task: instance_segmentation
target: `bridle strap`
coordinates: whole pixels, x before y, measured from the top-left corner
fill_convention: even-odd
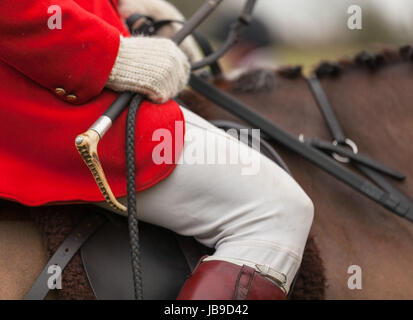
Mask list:
[[[332,107],[326,94],[325,93],[319,80],[317,77],[311,77],[307,80],[310,87],[310,91],[311,91],[316,101],[319,108],[322,113],[333,136],[335,141],[339,144],[345,144],[345,140],[346,138],[344,133],[338,121],[335,113]]]

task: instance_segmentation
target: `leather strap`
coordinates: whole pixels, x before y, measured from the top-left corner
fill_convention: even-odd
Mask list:
[[[413,201],[407,196],[392,185],[383,177],[379,174],[383,173],[401,181],[406,178],[403,174],[391,168],[389,168],[371,159],[351,151],[339,145],[346,144],[346,139],[337,120],[336,116],[329,102],[326,94],[320,82],[316,76],[312,76],[308,81],[311,90],[318,104],[335,139],[339,143],[337,145],[316,139],[308,139],[304,140],[307,144],[325,151],[337,153],[352,160],[351,164],[365,175],[378,186],[383,190],[380,201],[385,207],[400,216],[412,222],[413,218]]]
[[[51,276],[48,272],[49,267],[53,265],[59,266],[63,271],[67,265],[89,237],[101,227],[106,219],[103,215],[97,214],[92,214],[87,216],[73,231],[63,242],[56,251],[40,274],[31,288],[25,296],[23,300],[41,300],[45,298],[49,291],[48,280]]]
[[[308,83],[310,87],[312,93],[317,102],[320,109],[335,140],[339,144],[344,144],[346,138],[342,129],[339,123],[338,123],[336,115],[324,91],[318,78],[314,77],[308,78]]]
[[[249,267],[244,265],[239,273],[235,286],[234,295],[233,300],[246,300],[248,299],[248,295],[254,276],[255,270]]]
[[[249,123],[253,126],[260,129],[270,138],[303,157],[362,194],[375,201],[394,213],[399,214],[399,210],[400,200],[396,197],[387,193],[369,181],[349,170],[318,150],[304,143],[272,122],[268,120],[253,110],[245,104],[220,90],[208,82],[197,76],[192,73],[189,84],[194,90],[214,103]]]
[[[343,147],[339,145],[334,145],[330,142],[312,138],[313,139],[305,139],[304,142],[308,143],[312,146],[317,148],[323,150],[336,153],[340,155],[348,158],[358,163],[373,169],[376,171],[383,173],[393,178],[400,180],[404,180],[406,177],[405,175],[392,168],[386,166],[370,158],[359,153],[355,154],[352,150]]]
[[[411,199],[406,195],[396,188],[383,177],[379,174],[373,170],[363,165],[355,163],[355,167],[365,174],[368,177],[389,194],[394,196],[400,199],[400,203],[396,212],[400,216],[412,222],[413,222],[413,203]]]
[[[212,55],[214,51],[213,47],[212,46],[206,37],[201,33],[195,30],[193,33],[193,36],[201,49],[205,57]],[[209,65],[211,70],[212,75],[216,78],[217,77],[222,76],[223,72],[218,60],[215,61]]]

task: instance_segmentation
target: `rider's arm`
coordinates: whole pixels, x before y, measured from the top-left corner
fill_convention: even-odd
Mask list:
[[[117,29],[79,6],[72,0],[22,0],[16,1],[0,0],[0,11],[2,15],[0,22],[0,59],[57,95],[62,94],[61,99],[68,100],[66,95],[73,94],[78,99],[69,99],[71,103],[79,104],[87,101],[101,92],[110,74],[118,53],[120,33]],[[61,8],[62,16],[62,29],[49,30],[48,20],[54,13],[48,13],[48,8],[53,5],[57,5]],[[68,93],[63,95],[61,90],[55,90],[62,87]]]

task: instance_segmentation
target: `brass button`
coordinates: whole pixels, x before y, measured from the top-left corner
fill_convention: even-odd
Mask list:
[[[56,87],[55,92],[58,96],[62,96],[66,95],[66,90],[62,88],[57,88]]]
[[[78,98],[76,95],[72,94],[68,95],[67,94],[66,98],[69,102],[73,102],[77,100]]]

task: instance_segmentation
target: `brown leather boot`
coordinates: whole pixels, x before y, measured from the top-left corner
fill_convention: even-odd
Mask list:
[[[178,300],[286,300],[285,294],[276,284],[262,276],[254,269],[244,265],[243,267],[224,261],[219,261],[213,260],[199,263],[190,277],[185,283],[178,297]]]

